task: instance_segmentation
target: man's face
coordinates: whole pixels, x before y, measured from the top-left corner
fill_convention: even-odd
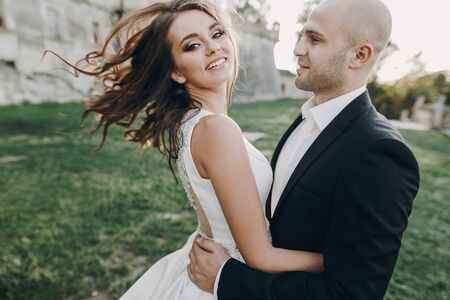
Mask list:
[[[347,79],[347,72],[346,74],[348,48],[344,34],[339,28],[339,13],[333,12],[332,7],[324,5],[319,7],[313,12],[302,30],[302,37],[296,46],[294,53],[298,60],[297,76],[295,82],[297,88],[315,93],[322,92],[329,92],[344,85]]]

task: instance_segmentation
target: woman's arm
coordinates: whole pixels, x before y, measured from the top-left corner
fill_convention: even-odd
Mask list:
[[[201,176],[210,179],[220,202],[225,217],[241,254],[249,266],[265,272],[275,273],[287,271],[298,271],[319,272],[323,270],[323,258],[322,254],[310,252],[281,249],[272,246],[266,227],[262,206],[246,148],[239,127],[226,116],[212,115],[201,120],[195,129],[192,137],[191,148],[194,162]]]

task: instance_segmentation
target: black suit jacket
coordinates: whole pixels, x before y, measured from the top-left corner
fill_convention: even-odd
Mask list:
[[[400,247],[402,235],[407,226],[407,221],[419,184],[419,174],[417,161],[404,142],[400,134],[372,106],[369,95],[365,92],[349,104],[322,132],[305,154],[295,169],[284,190],[272,218],[270,211],[270,195],[266,205],[266,214],[269,221],[273,245],[280,248],[319,252],[324,254],[325,272],[318,274],[303,272],[287,272],[274,275],[260,272],[232,258],[225,264],[219,281],[218,299],[269,299],[273,300],[304,299],[312,300],[331,299],[377,300],[383,298],[395,265]],[[283,136],[273,155],[272,164],[274,169],[280,152],[286,140],[303,118],[298,117]]]

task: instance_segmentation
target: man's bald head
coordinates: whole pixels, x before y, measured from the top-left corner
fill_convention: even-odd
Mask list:
[[[317,9],[329,9],[335,13],[335,18],[339,18],[339,24],[346,37],[348,45],[351,47],[368,42],[373,46],[376,57],[384,50],[388,43],[390,38],[392,27],[392,19],[389,10],[384,3],[378,0],[325,0]]]

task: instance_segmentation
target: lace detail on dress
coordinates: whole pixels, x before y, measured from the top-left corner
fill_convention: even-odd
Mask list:
[[[177,160],[177,164],[182,182],[185,191],[188,197],[189,204],[196,210],[194,194],[195,195],[188,177],[184,161],[181,154]],[[236,244],[234,241],[226,242],[217,241],[213,238],[209,238],[205,233],[200,230],[200,224],[198,224],[197,231],[202,238],[205,239],[211,240],[216,242],[225,248],[231,257],[244,262],[244,260],[238,249]]]
[[[195,210],[197,210],[194,200],[194,193],[188,177],[183,157],[184,156],[180,155],[177,160],[177,165],[180,175],[182,182],[182,184],[187,195],[189,203],[194,209]]]
[[[224,247],[232,258],[245,262],[234,240],[225,218],[211,182],[207,179],[202,178],[195,166],[190,148],[190,144],[193,131],[196,125],[202,118],[213,113],[203,110],[192,110],[187,113],[182,121],[180,129],[180,137],[182,146],[180,149],[178,158],[176,162],[182,183],[190,205],[196,210],[198,221],[199,221],[196,232],[204,238],[212,240]],[[272,171],[269,164],[263,155],[244,138],[251,165],[257,181],[258,192],[260,193],[260,199],[266,199],[269,192],[272,181]],[[205,213],[205,207],[208,215]]]
[[[244,262],[244,260],[237,246],[234,242],[227,243],[223,243],[215,241],[224,247],[227,251],[229,255],[233,258],[238,260],[242,262]]]
[[[198,228],[197,231],[200,236],[204,239],[210,240],[213,241],[217,243],[226,249],[228,253],[231,257],[241,261],[244,262],[244,260],[235,242],[233,241],[228,242],[224,242],[218,241],[213,238],[210,238]]]
[[[183,187],[187,195],[190,206],[197,210],[194,199],[194,192],[187,173],[186,169],[186,165],[184,160],[182,151],[184,151],[183,147],[184,148],[190,146],[185,142],[185,138],[191,139],[189,136],[185,137],[181,129],[179,133],[178,139],[182,141],[182,146],[179,153],[176,163],[179,171],[182,182]],[[182,121],[182,123],[189,121],[193,117],[198,113],[198,111],[192,110],[187,112]]]

